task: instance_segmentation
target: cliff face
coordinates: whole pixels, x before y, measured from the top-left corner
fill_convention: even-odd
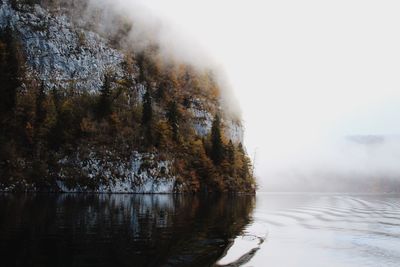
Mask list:
[[[218,190],[252,191],[254,183],[250,173],[250,165],[242,147],[243,131],[239,118],[226,113],[221,106],[219,88],[208,71],[203,73],[183,64],[162,62],[155,47],[139,51],[132,47],[119,45],[107,35],[97,31],[86,22],[74,19],[70,9],[63,9],[61,4],[55,6],[35,1],[3,1],[0,6],[0,26],[4,55],[13,55],[18,64],[15,75],[18,80],[13,92],[16,104],[2,114],[2,142],[14,144],[2,156],[1,178],[3,190],[38,189],[48,188],[52,190],[75,191],[167,193],[172,192],[208,190],[217,184]],[[44,178],[32,178],[31,168],[42,169],[40,176]],[[9,84],[11,78],[5,75],[9,72],[4,71],[2,82]],[[4,70],[9,63],[6,56],[2,58]],[[217,140],[212,138],[213,125],[216,131]],[[188,160],[187,154],[193,154],[195,159]],[[10,136],[17,139],[9,143]],[[216,150],[219,141],[222,149]],[[216,126],[215,121],[217,113],[219,118]],[[221,154],[217,160],[215,153]],[[215,175],[219,178],[206,178]]]
[[[127,75],[122,68],[122,63],[124,57],[122,53],[108,46],[107,41],[96,33],[75,27],[65,14],[53,15],[38,5],[28,6],[22,5],[18,11],[12,8],[7,2],[3,2],[0,11],[0,27],[4,28],[8,25],[13,28],[20,39],[24,49],[28,71],[38,79],[45,81],[46,85],[50,88],[54,86],[66,88],[73,83],[76,88],[80,90],[88,90],[97,91],[101,86],[104,73],[107,69],[112,69],[118,78]]]

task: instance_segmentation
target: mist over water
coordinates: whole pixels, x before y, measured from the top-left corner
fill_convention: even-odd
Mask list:
[[[260,180],[260,190],[277,191],[352,192],[400,192],[400,156],[400,140],[399,136],[349,136],[344,138],[331,139],[325,142],[317,141],[308,147],[293,153],[287,153],[282,158],[270,156],[269,161],[270,165],[266,166],[259,166],[264,175]]]
[[[400,177],[398,139],[389,137],[400,133],[398,121],[400,95],[398,78],[400,55],[399,51],[400,39],[392,33],[397,31],[400,20],[395,11],[400,5],[393,0],[382,3],[356,0],[321,3],[311,0],[300,3],[292,0],[278,1],[227,1],[139,0],[97,1],[91,0],[88,13],[100,8],[107,11],[102,25],[104,32],[113,32],[115,24],[115,16],[134,22],[124,42],[139,49],[144,49],[156,42],[164,59],[188,63],[198,68],[211,68],[217,71],[224,92],[225,108],[230,108],[242,116],[246,129],[245,142],[250,155],[255,155],[255,168],[261,190],[305,190],[328,191],[324,186],[327,180],[332,184],[349,184],[348,191],[352,191],[355,183],[372,179],[384,179],[390,185]],[[378,144],[363,144],[348,141],[347,136],[382,136],[385,141]],[[309,183],[309,188],[300,186]],[[342,187],[336,190],[345,191]]]

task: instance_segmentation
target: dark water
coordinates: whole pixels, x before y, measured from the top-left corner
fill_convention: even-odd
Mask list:
[[[46,195],[21,195],[1,194],[0,199],[0,266],[149,266],[212,266],[224,253],[231,244],[233,239],[242,233],[243,228],[250,223],[255,198],[249,196],[227,197],[210,197],[206,198],[164,195],[88,195],[78,194]]]

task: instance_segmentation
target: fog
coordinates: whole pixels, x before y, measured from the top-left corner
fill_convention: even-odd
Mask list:
[[[264,174],[268,177],[268,181],[264,181],[264,190],[269,191],[308,191],[371,192],[375,191],[396,192],[400,191],[400,170],[399,166],[400,156],[400,136],[350,136],[342,138],[330,138],[324,141],[320,140],[303,148],[296,151],[291,150],[284,153],[275,154],[263,159],[267,161],[270,165],[263,169]]]
[[[91,0],[91,8],[98,7],[105,8],[132,20],[134,24],[127,42],[141,50],[153,42],[158,43],[163,56],[168,60],[176,60],[197,66],[218,69],[226,89],[225,98],[231,97],[233,91],[240,104],[246,129],[246,146],[255,163],[255,170],[261,190],[291,190],[301,184],[316,185],[315,190],[320,186],[332,183],[365,183],[371,179],[400,179],[400,143],[396,135],[400,133],[400,124],[398,119],[400,112],[400,53],[399,18],[400,4],[396,1],[369,1],[353,0],[325,1],[307,0],[303,1],[211,0],[198,1],[190,0]],[[386,137],[379,142],[356,142],[347,136],[370,136]],[[234,105],[234,97],[227,105]]]
[[[166,63],[187,64],[201,72],[205,71],[213,73],[213,78],[220,85],[221,93],[221,102],[226,115],[236,118],[241,117],[241,109],[232,87],[232,85],[222,62],[205,46],[200,41],[197,32],[192,32],[189,28],[185,28],[186,21],[177,20],[173,12],[167,12],[159,7],[166,4],[158,1],[130,0],[88,0],[88,4],[85,10],[83,19],[89,21],[95,17],[96,22],[93,26],[97,28],[97,31],[106,35],[114,34],[122,29],[129,29],[125,35],[119,40],[119,45],[131,48],[136,52],[143,51],[152,46],[157,46],[157,57]],[[179,8],[174,11],[182,10],[172,0],[170,7]]]

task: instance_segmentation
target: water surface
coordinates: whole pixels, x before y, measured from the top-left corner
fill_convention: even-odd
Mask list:
[[[134,195],[34,194],[22,195],[0,194],[0,252],[1,266],[190,266],[346,266],[400,266],[400,197],[395,195],[307,194],[269,194],[259,193],[256,198],[249,196],[202,197],[162,195]]]
[[[267,194],[259,193],[257,197],[256,206],[251,224],[247,225],[242,235],[237,237],[234,244],[220,263],[237,262],[241,256],[243,266],[305,266],[309,267],[330,266],[400,266],[400,197],[395,195],[367,195],[333,194]],[[264,242],[259,241],[262,236],[266,236]],[[249,248],[253,248],[253,253],[248,254]]]
[[[203,198],[187,196],[157,195],[106,195],[65,194],[57,195],[20,195],[2,194],[0,198],[0,266],[119,266],[211,266],[218,260],[236,236],[240,235],[244,227],[250,223],[250,217],[254,204],[254,198],[245,196],[237,197],[213,197]]]

